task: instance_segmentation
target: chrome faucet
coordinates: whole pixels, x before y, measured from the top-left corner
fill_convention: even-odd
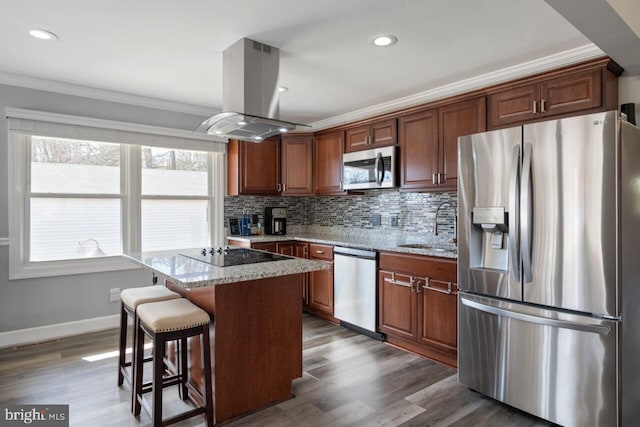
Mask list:
[[[457,217],[458,215],[456,206],[449,202],[445,201],[438,206],[435,217],[434,234],[436,236],[438,236],[438,214],[440,210],[443,206],[448,205],[453,208],[455,213],[454,222],[454,236],[451,240],[452,243],[457,244]]]

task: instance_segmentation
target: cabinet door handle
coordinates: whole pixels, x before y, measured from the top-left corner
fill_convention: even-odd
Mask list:
[[[323,254],[326,252],[322,250],[316,250],[316,252],[315,250],[316,254]]]
[[[282,189],[282,186],[279,182],[277,185],[277,190],[279,193]]]
[[[443,179],[443,174],[439,173],[437,175],[437,184],[439,185],[443,183],[444,182]]]
[[[436,175],[434,172],[432,175],[432,183],[433,185],[437,185]]]
[[[283,184],[282,187],[282,192],[286,192],[286,184]]]
[[[411,288],[411,292],[415,292],[413,285],[414,285],[415,281],[415,279],[411,276],[409,277],[409,281],[404,281],[396,280],[395,276],[395,272],[391,272],[391,278],[386,277],[385,276],[384,281],[391,284]]]
[[[451,294],[452,292],[452,288],[453,284],[452,282],[448,282],[437,280],[432,279],[429,277],[425,277],[425,284],[421,287],[424,289],[438,292],[446,294]],[[431,281],[447,285],[447,290],[445,290],[437,288],[430,286]]]
[[[533,102],[533,108],[532,110],[534,115],[538,114],[537,113],[537,102],[535,99]]]
[[[541,113],[545,113],[547,112],[546,109],[546,101],[547,100],[543,99],[541,101]]]
[[[308,254],[308,247],[306,246],[304,247],[303,248],[303,253],[306,257]]]

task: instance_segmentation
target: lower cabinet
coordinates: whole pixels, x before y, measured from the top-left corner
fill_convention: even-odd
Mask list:
[[[380,256],[379,271],[379,331],[387,333],[387,342],[455,367],[457,366],[457,261],[440,258],[382,252]]]
[[[316,261],[326,262],[330,265],[331,269],[309,272],[309,287],[307,311],[316,315],[324,318],[333,322],[338,322],[333,316],[334,309],[333,268],[333,248],[332,246],[309,243],[309,258]]]
[[[284,255],[302,258],[309,258],[309,244],[305,242],[294,241],[277,242],[275,252]],[[302,275],[302,295],[303,309],[306,310],[309,304],[309,273],[307,273]]]

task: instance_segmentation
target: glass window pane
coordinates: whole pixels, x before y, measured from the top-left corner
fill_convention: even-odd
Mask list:
[[[54,193],[120,194],[120,145],[108,143],[32,136],[31,141],[31,192]]]
[[[142,195],[170,195],[193,196],[207,196],[207,153],[194,151],[176,150],[154,147],[141,147],[142,175]]]
[[[121,201],[117,199],[73,199],[51,198],[31,198],[30,203],[31,214],[30,229],[31,236],[29,261],[43,261],[117,255],[122,255],[121,222]]]
[[[143,251],[204,247],[210,245],[208,217],[208,201],[204,200],[142,200],[141,209],[142,247]]]

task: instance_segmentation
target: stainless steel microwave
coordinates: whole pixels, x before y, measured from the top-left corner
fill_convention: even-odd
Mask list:
[[[343,154],[343,189],[347,190],[354,189],[367,189],[390,188],[398,186],[398,147],[394,146],[380,148],[348,153]]]

